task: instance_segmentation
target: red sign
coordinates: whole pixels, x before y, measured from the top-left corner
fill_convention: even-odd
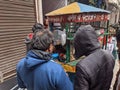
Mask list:
[[[92,14],[88,13],[90,14],[75,14],[69,15],[55,16],[49,16],[48,18],[49,22],[60,22],[58,23],[63,22],[90,22],[101,21],[105,21],[109,20],[109,15],[108,14],[104,14],[98,13],[100,14],[96,13],[94,14],[90,13]]]

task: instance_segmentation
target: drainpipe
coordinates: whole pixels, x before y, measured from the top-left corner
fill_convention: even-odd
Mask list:
[[[37,22],[43,24],[43,17],[42,4],[42,0],[35,0],[36,8],[36,16]]]
[[[68,0],[65,0],[65,6],[69,5],[68,4]]]

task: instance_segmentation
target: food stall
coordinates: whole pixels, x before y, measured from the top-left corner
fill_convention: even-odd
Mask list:
[[[64,24],[66,33],[66,60],[63,65],[63,62],[62,65],[67,72],[73,72],[74,74],[75,70],[75,66],[78,61],[79,60],[71,60],[71,47],[74,35],[75,31],[76,33],[76,28],[73,27],[77,24],[76,23],[80,26],[80,25],[91,24],[96,30],[98,29],[100,30],[101,29],[105,31],[102,34],[104,39],[105,37],[105,41],[103,39],[102,47],[106,49],[107,43],[108,42],[104,42],[107,41],[108,33],[109,20],[109,16],[110,12],[109,11],[98,8],[91,6],[76,2],[75,2],[71,4],[69,4],[69,5],[59,9],[53,11],[45,15],[49,18],[48,19],[49,23],[59,23]],[[72,28],[71,26],[72,23]],[[102,26],[101,24],[102,22]]]

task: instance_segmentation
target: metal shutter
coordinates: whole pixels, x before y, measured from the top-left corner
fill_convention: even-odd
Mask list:
[[[26,47],[24,41],[27,34],[31,32],[32,25],[35,23],[35,5],[34,0],[0,0],[0,73],[2,73],[4,79],[8,78],[14,75],[15,75],[15,71],[17,62],[23,57],[25,56],[26,51]]]

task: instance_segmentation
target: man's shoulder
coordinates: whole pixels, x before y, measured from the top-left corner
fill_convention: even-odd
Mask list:
[[[97,51],[87,56],[83,59],[78,62],[77,65],[78,68],[90,69],[94,69],[94,68],[99,66],[103,64],[103,63],[107,61],[104,61],[109,58],[112,59],[108,61],[114,60],[113,59],[113,57],[111,53],[106,50],[104,50],[100,49],[102,50],[97,50]]]
[[[50,72],[53,71],[51,72],[58,74],[56,73],[60,73],[64,70],[62,66],[56,62],[54,61],[49,60],[51,61],[49,61],[45,64],[43,66],[45,71],[46,70]],[[40,68],[41,68],[41,67],[40,66]],[[49,68],[48,69],[48,67],[49,67]]]
[[[18,69],[23,66],[25,58],[21,59],[17,64],[17,69]]]
[[[60,64],[52,60],[50,60],[49,63],[49,65],[55,69],[61,69],[62,67]]]

